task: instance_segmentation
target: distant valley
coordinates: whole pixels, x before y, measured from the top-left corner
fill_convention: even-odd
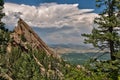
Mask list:
[[[53,50],[54,52],[59,54],[70,53],[87,53],[92,52],[96,53],[100,51],[97,49],[85,46],[72,44],[51,44],[53,45],[49,45]],[[107,50],[103,51],[101,52],[107,52]]]

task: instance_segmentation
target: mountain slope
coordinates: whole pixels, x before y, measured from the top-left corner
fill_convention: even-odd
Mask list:
[[[10,36],[10,40],[7,44],[6,51],[4,52],[2,57],[0,56],[1,57],[0,62],[0,78],[1,80],[1,76],[6,78],[7,80],[11,79],[12,80],[37,80],[41,79],[46,80],[62,80],[65,70],[65,64],[63,60],[62,59],[55,56],[53,51],[46,45],[30,27],[21,19],[20,19],[17,26],[13,32]]]
[[[19,45],[21,45],[26,51],[28,49],[27,45],[31,46],[32,50],[33,48],[36,49],[43,50],[44,51],[48,54],[53,54],[53,51],[51,50],[50,49],[42,40],[32,29],[33,28],[29,27],[29,25],[21,19],[19,19],[17,27],[15,27],[13,34],[12,32],[11,38],[13,39],[14,43],[14,44]]]
[[[2,33],[0,32],[1,35],[3,40],[7,40],[4,44],[0,44],[0,80],[94,80],[103,80],[104,76],[105,75],[98,75],[93,73],[89,71],[83,67],[79,65],[76,67],[77,66],[73,66],[65,62],[60,58],[55,55],[54,53],[37,35],[21,18],[18,22],[18,26],[15,29],[11,34],[6,32],[6,34],[2,32]],[[110,80],[108,79],[107,79],[105,80]]]

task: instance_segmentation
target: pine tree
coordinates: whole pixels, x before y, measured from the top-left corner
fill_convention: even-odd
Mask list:
[[[4,0],[0,0],[0,80],[3,80],[10,79],[10,78],[8,74],[6,74],[7,70],[8,70],[5,65],[6,61],[5,59],[6,51],[7,44],[9,40],[9,36],[10,38],[9,34],[10,36],[10,31],[9,33],[8,29],[6,29],[4,25],[6,25],[2,22],[2,18],[6,15],[3,13],[3,7],[4,9],[3,5],[4,7]]]
[[[96,0],[97,6],[98,7],[100,8],[101,7],[103,8],[104,6],[104,10],[99,14],[99,17],[95,18],[95,21],[94,21],[97,26],[94,27],[91,34],[81,34],[86,37],[85,42],[86,43],[92,43],[94,47],[97,47],[103,50],[103,49],[107,49],[105,48],[109,49],[109,51],[111,56],[111,60],[115,60],[116,59],[115,55],[120,49],[120,32],[119,34],[120,28],[120,17],[119,19],[120,15],[119,17],[120,11],[119,13],[120,7],[120,1],[118,0]]]
[[[0,0],[0,29],[5,30],[4,24],[1,20],[5,15],[3,12],[3,7],[4,9],[3,4],[4,6],[4,1],[2,0]]]
[[[1,20],[3,16],[4,16],[2,11],[4,3],[3,0],[0,0],[0,42],[1,40],[0,45],[1,45],[3,40],[3,36],[4,24]]]
[[[4,25],[5,25],[2,21],[2,19],[5,15],[5,13],[3,13],[4,4],[4,0],[0,0],[0,50],[2,48],[1,45],[4,46],[5,46],[8,41],[9,36],[9,32],[8,29],[6,29]]]

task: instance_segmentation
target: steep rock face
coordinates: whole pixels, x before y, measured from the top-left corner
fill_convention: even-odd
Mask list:
[[[42,40],[32,29],[28,24],[21,19],[19,19],[17,27],[15,27],[14,31],[11,35],[11,39],[12,38],[14,43],[12,44],[17,45],[18,45],[22,47],[23,49],[27,51],[29,49],[27,45],[29,45],[29,47],[31,47],[33,49],[38,49],[44,51],[48,54],[53,54],[53,52]]]
[[[19,19],[17,27],[15,27],[14,31],[10,35],[10,41],[8,42],[7,49],[6,47],[7,52],[5,56],[6,66],[8,66],[9,69],[10,67],[10,72],[9,70],[6,74],[2,74],[2,77],[7,76],[8,79],[10,75],[11,80],[14,79],[23,80],[21,79],[27,80],[31,80],[29,79],[36,80],[41,80],[39,79],[43,78],[43,80],[63,80],[64,78],[65,70],[64,68],[66,67],[65,64],[61,58],[53,53],[53,52],[39,37],[32,29],[31,27],[21,19]],[[26,74],[28,77],[28,75],[31,76],[26,78]],[[35,79],[33,79],[34,77],[35,75]],[[43,51],[45,52],[42,52]]]

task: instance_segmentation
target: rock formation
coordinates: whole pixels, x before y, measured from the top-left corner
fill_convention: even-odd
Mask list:
[[[38,49],[44,51],[48,54],[51,55],[49,54],[53,54],[53,51],[44,43],[46,42],[43,42],[41,38],[36,34],[28,24],[21,19],[19,19],[17,27],[15,27],[14,31],[11,35],[11,39],[12,38],[14,43],[12,44],[17,45],[18,45],[22,47],[23,49],[27,51],[29,49],[27,45],[29,45],[29,47],[31,47],[33,49]]]
[[[65,62],[60,58],[58,56],[54,55],[54,53],[42,40],[32,29],[28,24],[21,19],[19,19],[18,24],[15,28],[13,32],[10,35],[11,38],[10,39],[6,46],[7,53],[5,53],[4,59],[1,59],[1,61],[4,60],[7,67],[8,72],[0,73],[0,77],[10,80],[16,79],[18,78],[22,78],[18,80],[24,79],[23,78],[23,77],[27,80],[34,78],[34,76],[38,76],[39,74],[39,77],[37,77],[33,80],[38,80],[42,78],[45,80],[50,78],[50,80],[63,80],[64,76],[64,72],[62,70],[65,66]],[[31,77],[26,78],[26,74],[30,76]],[[21,76],[19,76],[15,75],[18,74]],[[30,73],[30,74],[28,73],[29,71]],[[19,74],[22,74],[22,77],[21,75]],[[1,69],[1,65],[0,67]]]

